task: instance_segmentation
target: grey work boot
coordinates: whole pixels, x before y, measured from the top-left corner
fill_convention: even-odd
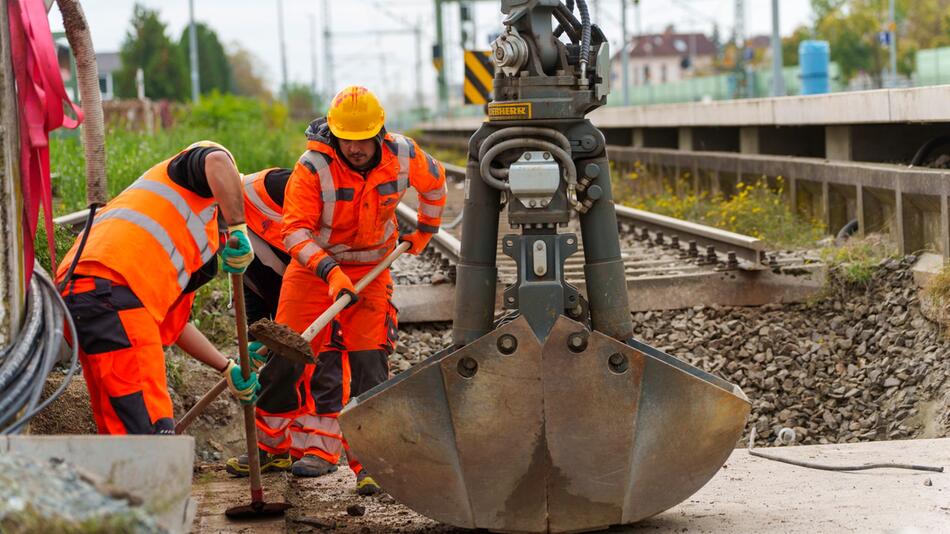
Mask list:
[[[305,455],[291,465],[291,472],[294,476],[301,477],[317,477],[332,473],[337,471],[338,467],[315,455]]]

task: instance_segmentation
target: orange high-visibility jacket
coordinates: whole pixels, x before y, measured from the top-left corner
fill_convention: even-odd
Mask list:
[[[270,172],[279,169],[275,167],[266,169],[243,176],[245,217],[249,230],[277,249],[284,251],[282,232],[282,216],[283,208],[272,199],[265,188],[265,179]]]
[[[190,277],[214,256],[219,247],[216,199],[202,197],[176,184],[168,175],[167,168],[174,156],[152,167],[97,213],[86,244],[75,272],[82,275],[100,277],[128,286],[158,323],[162,322],[189,282]],[[79,242],[78,238],[59,266],[56,280],[61,280],[72,261]]]
[[[438,231],[446,198],[445,171],[440,163],[420,149],[412,139],[398,134],[386,134],[381,145],[381,158],[379,164],[364,175],[351,168],[327,142],[311,137],[306,151],[295,166],[285,192],[283,216],[283,234],[285,249],[310,271],[324,277],[335,264],[367,264],[379,262],[394,248],[397,238],[396,206],[410,185],[417,190],[419,202],[417,214],[419,231],[434,233]]]

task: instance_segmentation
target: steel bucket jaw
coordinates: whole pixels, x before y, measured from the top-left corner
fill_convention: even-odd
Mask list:
[[[419,513],[453,526],[517,532],[557,532],[590,530],[639,521],[674,506],[703,486],[725,462],[739,437],[751,407],[739,388],[652,348],[633,341],[626,345],[561,316],[542,346],[523,317],[497,329],[457,351],[441,353],[359,397],[345,408],[339,419],[351,449],[388,493]]]

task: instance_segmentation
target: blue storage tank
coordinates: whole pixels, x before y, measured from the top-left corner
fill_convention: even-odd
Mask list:
[[[830,88],[829,72],[830,56],[830,47],[828,41],[806,40],[799,44],[799,56],[801,87],[801,95],[829,93]]]

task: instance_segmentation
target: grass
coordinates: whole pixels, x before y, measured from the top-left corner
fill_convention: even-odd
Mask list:
[[[439,161],[463,167],[467,166],[467,160],[468,156],[466,152],[457,150],[434,147],[421,146],[425,151]]]
[[[268,167],[280,166],[291,167],[305,149],[304,124],[290,121],[282,104],[263,104],[255,100],[226,95],[211,95],[178,116],[174,127],[151,134],[132,130],[123,124],[110,124],[105,135],[108,188],[111,197],[117,195],[150,167],[174,155],[193,142],[205,139],[214,140],[232,151],[241,172],[249,173]],[[86,207],[86,192],[83,148],[78,136],[52,138],[50,146],[51,169],[57,176],[53,181],[55,202],[54,211],[58,216]]]
[[[897,256],[897,247],[884,236],[877,234],[872,234],[862,239],[854,238],[850,239],[840,246],[825,247],[821,251],[821,258],[829,266],[830,280],[835,281],[847,288],[869,288],[878,267],[882,261]]]
[[[172,156],[196,140],[209,139],[221,143],[233,153],[240,171],[247,173],[274,166],[292,167],[306,147],[305,124],[289,121],[285,107],[280,104],[269,104],[230,95],[211,95],[179,116],[174,127],[151,134],[135,131],[124,124],[110,124],[106,132],[107,175],[110,196],[114,197],[152,166]],[[51,169],[57,176],[54,180],[54,214],[60,216],[86,207],[86,192],[83,148],[78,136],[51,138]],[[218,347],[233,347],[235,332],[233,315],[228,308],[228,279],[222,274],[197,291],[191,320]],[[80,228],[57,227],[54,234],[57,262],[61,260],[72,245]],[[46,234],[41,220],[36,242],[37,258],[43,267],[52,272],[46,241]],[[173,382],[181,379],[180,371],[170,364],[168,378]]]
[[[940,271],[929,280],[924,289],[925,299],[934,313],[935,318],[941,322],[947,330],[945,330],[950,336],[950,264],[945,264]]]
[[[682,177],[677,188],[666,183],[661,193],[644,195],[637,193],[637,181],[642,180],[646,171],[641,165],[635,165],[634,171],[626,174],[613,171],[614,181],[614,195],[618,202],[637,208],[668,216],[691,221],[762,239],[769,247],[798,249],[812,247],[826,234],[821,222],[804,220],[796,215],[787,205],[784,196],[784,181],[780,176],[772,185],[764,178],[749,182],[736,183],[735,193],[731,195],[716,194],[712,195],[707,192],[679,194],[675,191],[691,191],[688,173]]]

